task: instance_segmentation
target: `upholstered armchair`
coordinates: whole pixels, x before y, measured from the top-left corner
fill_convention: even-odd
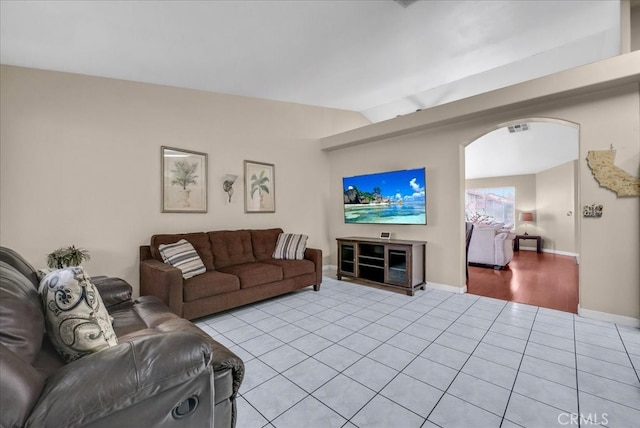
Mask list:
[[[483,226],[475,225],[469,244],[468,255],[468,262],[471,264],[491,266],[495,269],[502,269],[513,259],[513,240],[516,234],[489,226]]]

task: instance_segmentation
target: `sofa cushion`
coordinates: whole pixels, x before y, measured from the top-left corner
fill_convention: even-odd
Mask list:
[[[161,244],[158,248],[162,257],[164,262],[173,266],[181,270],[184,280],[206,272],[206,268],[192,244],[182,238],[180,241],[170,244]]]
[[[0,408],[3,410],[0,413],[0,426],[5,427],[20,427],[24,426],[27,419],[41,394],[44,384],[44,377],[39,373],[28,363],[18,355],[14,353],[6,347],[0,344],[0,392]]]
[[[299,234],[287,234],[283,233],[278,236],[278,239],[272,256],[274,259],[295,260],[300,260],[304,259],[304,254],[308,237],[307,235]]]
[[[283,273],[283,277],[286,279],[306,274],[315,272],[315,265],[312,261],[308,260],[281,260],[271,259],[264,262],[278,266],[282,269]]]
[[[70,267],[55,271],[47,275],[40,284],[40,293],[45,311],[45,321],[47,333],[55,347],[65,361],[70,362],[92,353],[117,345],[117,339],[108,313],[96,288],[92,283],[82,267]]]
[[[34,361],[40,349],[44,333],[45,323],[40,300],[37,290],[29,280],[10,265],[0,261],[0,309],[0,343],[6,347],[20,358],[29,363]]]
[[[271,259],[279,236],[284,231],[280,228],[273,228],[275,229],[253,230],[250,231],[254,255],[258,261],[261,261]]]
[[[11,249],[6,247],[0,247],[0,260],[1,260],[14,268],[30,280],[35,290],[38,289],[40,281],[38,275],[38,271],[18,253]]]
[[[184,282],[184,301],[189,302],[208,297],[229,292],[240,290],[240,281],[238,277],[225,273],[217,271],[210,271],[189,279]]]
[[[227,266],[236,265],[255,261],[252,245],[250,232],[247,230],[239,230],[237,231],[219,231],[209,232],[208,234],[214,259],[214,264],[217,269]]]
[[[234,275],[238,277],[240,281],[240,287],[244,289],[272,282],[278,281],[283,279],[283,273],[281,268],[273,264],[258,262],[254,262],[252,263],[248,263],[230,266],[219,269],[220,271]]]
[[[182,239],[184,239],[191,243],[208,271],[214,269],[213,256],[211,252],[211,246],[207,234],[203,232],[198,233],[178,234],[168,234],[152,235],[150,242],[150,248],[153,258],[159,261],[164,261],[159,251],[159,244],[166,244],[175,243]]]

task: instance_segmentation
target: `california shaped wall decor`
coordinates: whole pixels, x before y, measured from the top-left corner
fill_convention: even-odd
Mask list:
[[[616,151],[612,149],[611,150],[593,151],[589,151],[587,155],[587,162],[595,179],[601,186],[613,191],[620,197],[633,196],[640,196],[640,178],[635,177],[615,165],[614,162]]]

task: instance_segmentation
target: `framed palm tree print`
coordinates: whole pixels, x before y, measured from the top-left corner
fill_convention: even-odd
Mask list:
[[[207,213],[207,154],[198,152],[162,146],[161,150],[162,200],[162,213]]]
[[[273,164],[264,163],[244,160],[245,196],[245,213],[275,213],[275,168]]]

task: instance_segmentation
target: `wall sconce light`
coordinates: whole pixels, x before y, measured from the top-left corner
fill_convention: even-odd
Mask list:
[[[228,195],[229,199],[229,203],[231,202],[231,198],[233,194],[233,187],[232,187],[238,177],[237,175],[227,174],[226,174],[223,179],[223,189]]]
[[[524,235],[528,235],[528,231],[527,226],[528,226],[528,222],[533,222],[533,213],[531,212],[521,212],[519,216],[519,220],[523,222],[525,222],[525,231]]]

